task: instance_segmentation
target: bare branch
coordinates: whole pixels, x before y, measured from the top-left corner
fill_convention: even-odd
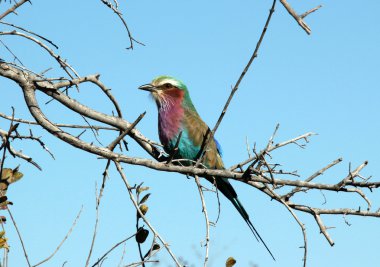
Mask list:
[[[77,221],[78,221],[81,214],[83,210],[83,206],[82,206],[75,219],[71,227],[66,235],[59,245],[57,247],[53,253],[45,259],[34,265],[32,266],[35,267],[36,267],[48,261],[56,254],[67,239],[69,237],[73,230],[76,225]]]
[[[96,267],[94,266],[99,265],[100,262],[110,253],[120,245],[125,243],[127,241],[134,237],[136,234],[136,233],[128,237],[117,243],[105,253],[104,254],[104,255],[97,260],[92,266],[92,267]]]
[[[120,135],[109,145],[106,147],[108,148],[112,151],[121,140],[130,133],[131,130],[135,128],[135,127],[141,120],[144,116],[145,116],[146,112],[141,113],[139,116],[124,132]]]
[[[38,34],[26,29],[16,25],[2,21],[0,21],[0,24],[6,25],[14,28],[19,29],[27,33],[37,36],[37,37],[42,39],[47,42],[53,46],[57,49],[58,49],[58,46],[50,40]]]
[[[199,152],[199,158],[197,162],[196,166],[199,166],[199,163],[202,162],[204,155],[203,151],[207,151],[208,146],[219,126],[225,114],[234,95],[238,89],[241,82],[245,76],[254,60],[258,56],[258,52],[267,30],[269,25],[269,23],[275,10],[276,0],[273,1],[273,2],[263,29],[257,44],[254,51],[252,55],[240,76],[235,85],[231,91],[230,95],[226,102],[217,122],[211,132],[209,131],[207,132],[205,137],[200,151]]]
[[[337,158],[339,159],[335,160],[331,163],[324,167],[320,170],[316,172],[305,180],[306,182],[310,182],[311,181],[315,178],[323,174],[325,171],[339,163],[342,162],[343,159],[341,158]],[[291,197],[296,193],[301,191],[302,189],[299,187],[297,187],[292,190],[292,191],[285,195],[280,198],[286,199],[285,200],[290,198]]]
[[[206,232],[205,243],[205,248],[204,267],[208,266],[207,265],[207,264],[209,256],[209,250],[210,242],[209,244],[210,238],[210,222],[208,216],[208,214],[205,201],[203,194],[203,190],[199,180],[199,178],[196,174],[194,177],[197,186],[201,201],[202,207],[202,211],[204,215],[205,219]]]
[[[12,13],[15,13],[16,14],[15,10],[25,3],[28,2],[31,4],[31,1],[29,0],[20,0],[19,2],[15,2],[17,3],[2,14],[0,16],[0,20],[1,20],[8,15]]]
[[[303,249],[304,247],[304,253],[303,262],[304,262],[303,266],[306,267],[307,257],[307,238],[306,229],[303,223],[301,222],[292,209],[284,200],[271,189],[267,186],[266,187],[266,188],[275,198],[277,200],[283,204],[288,210],[296,221],[300,227],[303,235],[304,244]]]
[[[53,123],[55,126],[64,128],[81,129],[85,129],[92,128],[98,131],[99,130],[109,130],[116,131],[119,129],[112,127],[101,126],[91,125],[92,126],[85,125],[65,124]],[[13,121],[26,124],[33,125],[40,125],[36,122],[34,121],[31,121],[19,118],[14,118]],[[10,120],[12,119],[11,116],[8,116],[3,113],[0,112],[0,117],[5,119]]]
[[[298,15],[296,12],[286,0],[280,0],[280,1],[285,8],[292,17],[296,20],[299,25],[307,34],[311,34],[311,30],[309,26],[304,22],[303,18],[304,18],[309,14],[317,10],[323,6],[319,6],[310,10],[306,12],[301,15]]]
[[[322,7],[322,5],[318,5],[317,7],[311,9],[300,15],[301,20],[302,19],[309,15],[310,14],[316,11]]]
[[[331,246],[335,245],[334,244],[334,242],[329,235],[326,228],[323,223],[319,214],[315,212],[314,215],[316,221],[319,227],[321,232],[325,237]]]
[[[73,76],[79,77],[79,75],[74,69],[74,68],[69,65],[66,61],[62,60],[60,56],[55,54],[49,47],[39,40],[33,37],[20,32],[18,32],[14,30],[15,31],[5,32],[0,32],[0,35],[14,35],[19,36],[32,41],[33,42],[37,44],[49,53],[59,64],[63,70],[67,73],[70,78],[74,78]],[[72,75],[70,72],[70,70],[74,74]]]
[[[7,147],[9,151],[13,157],[17,157],[22,159],[26,161],[34,166],[41,171],[42,169],[30,156],[26,155],[20,151],[18,151],[15,149],[14,149],[12,145],[8,144],[7,143]],[[0,136],[3,138],[10,138],[12,137],[8,133],[3,130],[0,129]]]
[[[116,167],[126,186],[131,200],[141,218],[142,218],[149,228],[154,234],[161,242],[172,258],[177,265],[179,267],[183,266],[179,263],[179,261],[178,260],[169,247],[169,246],[153,227],[145,216],[141,211],[135,199],[131,190],[131,186],[130,186],[128,181],[119,162],[115,161],[114,162]]]
[[[133,43],[135,42],[141,45],[145,46],[144,44],[138,41],[134,38],[133,38],[128,26],[126,22],[123,17],[122,13],[121,12],[118,8],[118,4],[119,3],[115,2],[115,6],[108,1],[106,0],[102,0],[100,1],[104,4],[114,12],[119,18],[122,22],[124,26],[127,31],[128,36],[130,41],[130,46],[126,48],[129,49],[133,49]]]
[[[277,149],[285,146],[291,144],[298,144],[297,142],[302,139],[308,142],[308,137],[312,136],[317,134],[311,132],[307,132],[309,133],[306,133],[286,141],[272,145],[270,143],[273,136],[271,137],[266,149],[260,152],[259,155],[262,155],[265,150],[267,154],[268,153],[271,152]],[[255,160],[257,160],[257,156],[255,156],[234,165],[227,169],[233,171]],[[297,145],[301,147],[303,146],[301,145]]]
[[[97,188],[96,186],[95,191],[96,201],[95,210],[96,212],[94,229],[91,241],[91,243],[89,251],[85,265],[85,267],[89,266],[90,261],[94,246],[97,235],[98,226],[99,222],[99,218],[100,202],[103,195],[104,186],[102,186],[98,195]]]
[[[23,239],[19,230],[16,222],[8,206],[6,206],[6,208],[14,226],[20,241],[24,254],[26,260],[29,267],[31,267],[31,265],[29,259],[28,252],[27,254]]]

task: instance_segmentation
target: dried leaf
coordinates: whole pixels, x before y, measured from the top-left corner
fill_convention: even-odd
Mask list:
[[[9,184],[13,183],[19,180],[23,177],[23,174],[20,172],[18,172],[18,167],[14,169],[6,168],[4,168],[1,174],[1,180]]]
[[[19,180],[23,177],[23,173],[16,171],[17,172],[13,172],[13,177],[10,179],[8,179],[9,184],[16,182]]]
[[[149,249],[149,250],[145,255],[143,258],[144,259],[148,259],[158,252],[159,248],[160,250],[160,245],[156,243],[155,243],[151,249]]]
[[[226,262],[226,267],[231,267],[235,265],[236,261],[233,257],[229,257]]]
[[[143,192],[144,191],[146,191],[150,189],[149,187],[138,187],[137,190],[138,195],[139,194]]]
[[[7,196],[1,196],[0,199],[0,205],[4,204],[2,203],[5,202],[8,200]]]
[[[7,180],[12,176],[13,172],[13,170],[9,168],[3,168],[1,175],[1,180]]]
[[[142,214],[145,215],[147,212],[149,208],[147,205],[143,204],[139,206],[139,208]],[[140,218],[140,215],[137,211],[137,217]]]
[[[2,202],[0,205],[0,210],[6,210],[8,205],[13,205],[13,203],[9,201],[4,201],[6,202]]]
[[[136,234],[135,238],[138,243],[144,243],[146,240],[149,234],[149,231],[148,230],[143,228],[144,227],[140,227],[138,230],[137,234]]]
[[[5,248],[7,248],[8,250],[9,247],[7,243],[7,238],[5,236],[5,231],[0,231],[0,249]]]
[[[141,204],[145,203],[148,199],[150,195],[150,193],[149,193],[143,197],[140,202],[140,204]]]
[[[0,190],[3,191],[7,190],[8,186],[8,183],[3,181],[1,182],[0,183]]]

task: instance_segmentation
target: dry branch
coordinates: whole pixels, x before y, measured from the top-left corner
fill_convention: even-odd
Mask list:
[[[195,180],[197,186],[201,201],[202,207],[202,211],[204,215],[205,221],[206,230],[205,241],[205,252],[204,263],[204,267],[206,267],[208,262],[209,257],[210,237],[210,222],[208,216],[208,214],[204,197],[203,192],[202,185],[201,187],[200,181],[198,176],[194,176]]]
[[[272,198],[282,204],[291,211],[296,210],[311,214],[316,220],[329,243],[334,244],[329,237],[326,229],[321,222],[321,214],[335,214],[380,217],[380,212],[375,212],[350,209],[322,209],[291,202],[290,200],[296,193],[308,190],[316,189],[359,194],[368,204],[370,209],[370,202],[363,192],[358,188],[352,187],[353,184],[365,188],[369,188],[366,183],[354,181],[366,164],[361,165],[353,171],[346,177],[335,184],[325,184],[312,182],[321,172],[336,164],[334,163],[327,166],[310,177],[305,180],[288,180],[275,178],[269,179],[261,168],[265,166],[268,170],[269,164],[259,163],[264,161],[266,156],[273,151],[291,144],[296,144],[300,147],[305,147],[296,142],[302,140],[308,141],[307,139],[312,133],[303,134],[298,137],[273,145],[273,141],[277,128],[269,140],[268,144],[264,150],[255,156],[254,164],[250,164],[253,170],[249,171],[248,179],[244,172],[240,171],[220,170],[211,170],[202,168],[188,167],[169,164],[154,161],[146,159],[132,158],[85,142],[63,131],[48,121],[40,109],[37,101],[35,97],[35,89],[40,90],[72,109],[77,109],[79,113],[84,114],[90,117],[98,117],[100,121],[104,122],[104,118],[108,118],[113,124],[112,126],[117,127],[115,120],[120,124],[127,125],[132,125],[119,118],[98,114],[94,116],[93,111],[88,112],[88,108],[60,93],[51,94],[51,90],[47,90],[40,87],[34,88],[33,77],[29,76],[32,81],[25,81],[25,73],[14,76],[19,70],[13,70],[11,75],[4,66],[0,64],[0,72],[3,76],[7,75],[18,79],[18,83],[22,86],[25,95],[25,99],[31,113],[39,124],[59,138],[72,145],[84,150],[98,155],[113,161],[124,162],[129,164],[140,165],[158,170],[182,173],[188,175],[197,175],[203,177],[224,177],[234,179],[248,184],[262,191]],[[293,187],[293,191],[282,196],[272,193],[275,192],[267,187],[268,184],[274,185],[274,188],[288,186]],[[370,183],[371,187],[378,187],[380,183]],[[303,239],[306,240],[306,234]]]
[[[43,41],[56,45],[44,37],[12,24],[0,22],[24,32],[12,31],[0,32],[0,35],[14,35],[32,41],[48,52],[51,57],[56,60],[70,78],[47,78],[42,74],[37,74],[23,67],[8,62],[0,61],[0,76],[7,78],[17,83],[22,90],[28,108],[35,121],[29,121],[0,113],[0,117],[11,121],[11,125],[17,122],[40,126],[61,140],[77,148],[107,160],[102,186],[97,197],[97,221],[98,219],[98,210],[108,171],[111,161],[115,164],[117,170],[124,182],[132,202],[141,217],[155,235],[152,244],[152,251],[155,238],[159,239],[178,266],[182,266],[167,244],[140,210],[121,165],[123,163],[142,166],[160,171],[180,173],[189,176],[194,176],[199,190],[206,224],[206,254],[204,266],[208,263],[209,237],[209,223],[202,187],[199,181],[199,177],[230,178],[247,184],[261,191],[269,197],[282,205],[290,212],[301,228],[304,242],[304,266],[306,266],[307,252],[307,241],[306,228],[295,213],[304,213],[309,214],[313,217],[321,232],[330,245],[334,244],[321,215],[363,216],[380,217],[380,210],[372,211],[371,202],[366,193],[366,189],[372,190],[380,187],[380,182],[372,182],[368,178],[364,179],[360,173],[368,162],[364,162],[351,172],[351,166],[347,175],[336,182],[326,183],[315,182],[318,177],[343,160],[338,159],[327,165],[305,179],[279,179],[278,175],[295,177],[295,172],[278,170],[279,163],[271,163],[271,153],[276,150],[292,144],[302,148],[309,142],[308,138],[315,133],[309,132],[279,143],[273,143],[280,125],[278,124],[264,149],[259,152],[254,148],[252,158],[248,149],[249,158],[225,170],[213,170],[205,168],[201,163],[203,154],[221,122],[235,93],[257,55],[275,7],[276,0],[274,0],[264,27],[255,49],[247,64],[233,88],[214,128],[206,136],[199,157],[193,166],[181,166],[181,160],[173,160],[174,154],[163,160],[162,151],[155,142],[147,138],[135,128],[145,113],[132,123],[124,119],[117,101],[107,86],[101,82],[98,74],[80,77],[74,69],[48,46]],[[367,204],[366,210],[341,207],[323,209],[316,206],[311,206],[296,202],[294,196],[311,190],[332,191],[342,193],[359,195]],[[52,123],[42,110],[36,96],[36,90],[43,93],[85,119],[92,119],[107,126],[79,125]],[[99,112],[80,103],[63,93],[73,86],[79,87],[81,83],[90,83],[97,88],[101,89],[116,110],[117,116],[113,116]],[[80,128],[95,130],[116,130],[121,133],[105,148],[99,141],[99,145],[81,140],[80,136],[74,136],[61,128],[75,129]],[[6,150],[12,155],[24,159],[40,168],[31,158],[15,150],[10,144],[10,140],[28,138],[38,142],[45,149],[43,142],[32,135],[24,136],[0,129],[0,135],[2,139],[3,156],[2,165],[4,161]],[[122,142],[127,135],[136,141],[153,159],[138,158],[115,152],[116,146]],[[304,22],[304,18],[321,7],[319,6],[299,15],[295,11],[286,0],[279,0],[290,14],[307,33],[311,33],[309,26]],[[128,33],[131,49],[134,42],[139,43],[132,36],[119,8],[118,2],[114,0],[114,4],[105,0],[100,1],[111,9],[122,21]],[[0,20],[12,12],[27,1],[21,1],[0,16]],[[128,239],[118,243],[101,257],[94,265],[101,264],[109,252]],[[128,266],[140,266],[149,261],[149,257],[142,257],[142,261]],[[88,266],[95,239],[97,226],[95,226],[93,241],[87,261]],[[61,245],[59,245],[56,251],[44,261],[51,259]],[[286,192],[279,194],[279,189]],[[24,248],[26,259],[29,259]]]
[[[82,206],[75,219],[71,227],[68,232],[65,236],[61,242],[57,247],[52,254],[45,259],[34,265],[32,266],[35,267],[36,267],[42,264],[43,264],[51,259],[60,249],[64,243],[68,238],[72,232],[78,221],[83,210],[83,206]]]
[[[142,218],[149,228],[154,234],[161,242],[164,246],[167,251],[172,258],[175,263],[176,263],[177,267],[181,267],[182,266],[179,262],[177,258],[174,254],[169,247],[168,243],[166,243],[164,239],[163,239],[153,227],[149,221],[141,211],[136,200],[133,195],[132,191],[131,190],[132,187],[130,186],[128,181],[119,162],[115,161],[114,161],[116,168],[123,180],[125,184],[129,194],[130,198],[140,217]]]
[[[7,10],[2,14],[0,16],[0,20],[1,20],[8,15],[12,13],[15,13],[16,14],[15,10],[21,6],[25,3],[27,2],[31,3],[31,1],[29,0],[21,0],[18,2],[16,2],[16,4]]]
[[[133,44],[134,42],[136,43],[144,46],[144,44],[138,41],[133,37],[127,24],[124,18],[122,13],[119,9],[119,7],[117,1],[115,1],[115,5],[106,0],[102,0],[100,1],[104,4],[114,12],[118,17],[124,26],[127,32],[130,43],[130,46],[126,48],[128,49],[132,49],[134,48]]]
[[[214,135],[218,128],[225,114],[234,95],[238,89],[241,82],[244,78],[254,60],[258,56],[258,52],[267,30],[273,14],[275,10],[276,0],[273,1],[273,2],[266,21],[259,39],[257,43],[253,53],[235,85],[232,89],[230,94],[228,98],[220,115],[217,122],[212,130],[207,132],[205,136],[204,141],[199,152],[199,157],[196,166],[199,166],[205,154],[203,151],[206,151],[211,140],[213,139]]]
[[[311,34],[311,30],[309,26],[307,25],[303,19],[308,15],[316,11],[323,6],[321,5],[320,5],[300,15],[297,14],[297,13],[292,7],[286,0],[280,0],[281,3],[292,17],[294,18],[299,25],[307,34]]]

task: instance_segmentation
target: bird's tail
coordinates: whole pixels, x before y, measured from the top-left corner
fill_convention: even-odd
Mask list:
[[[264,246],[274,260],[276,260],[275,259],[272,253],[250,220],[248,214],[241,203],[237,197],[237,195],[234,189],[228,180],[229,179],[223,178],[225,179],[216,179],[216,183],[219,191],[220,191],[229,199],[240,214],[243,218],[247,224],[257,240],[257,241],[261,241]]]
[[[250,220],[249,217],[248,213],[245,210],[243,206],[240,202],[238,198],[236,197],[237,198],[230,199],[232,203],[246,222],[250,229],[253,234],[257,240],[258,241],[260,242],[261,241],[264,246],[273,259],[274,261],[275,259],[271,251],[266,244]]]

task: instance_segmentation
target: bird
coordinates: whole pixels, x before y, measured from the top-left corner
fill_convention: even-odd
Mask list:
[[[160,141],[165,151],[175,159],[181,162],[182,165],[189,166],[193,165],[199,158],[203,148],[205,136],[209,134],[210,130],[206,123],[202,120],[191,100],[189,92],[186,85],[180,80],[170,76],[163,75],[155,77],[151,83],[143,85],[137,88],[143,90],[150,92],[157,106],[158,112],[158,132]],[[236,192],[227,178],[222,178],[218,177],[214,179],[211,177],[206,177],[207,180],[215,185],[218,190],[230,201],[245,221],[257,240],[261,242],[274,260],[276,259],[252,223],[247,212],[242,204],[239,200]],[[217,140],[213,137],[209,142],[201,163],[206,167],[210,169],[225,169],[222,157],[222,152],[221,147]]]

